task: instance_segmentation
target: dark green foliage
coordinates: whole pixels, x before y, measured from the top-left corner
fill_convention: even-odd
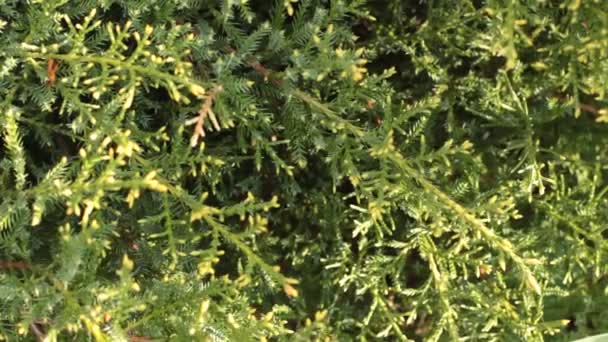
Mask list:
[[[197,1],[175,0],[86,0],[0,1],[0,339],[57,341],[94,339],[101,341],[197,340],[238,341],[385,340],[564,341],[608,330],[607,208],[608,120],[608,5],[603,1],[369,1],[357,0]]]

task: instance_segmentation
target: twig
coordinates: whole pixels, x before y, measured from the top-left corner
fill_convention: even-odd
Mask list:
[[[598,109],[590,104],[580,103],[579,106],[583,111],[589,112],[595,114],[599,113],[598,112]]]
[[[51,58],[49,58],[47,64],[47,79],[48,77],[47,85],[53,86],[56,82],[56,74],[59,67],[59,63],[55,59]]]
[[[14,269],[25,270],[30,268],[29,264],[23,261],[0,261],[0,270],[10,269]]]
[[[587,112],[595,114],[598,114],[598,110],[595,105],[584,103],[579,103],[578,105],[581,110]],[[567,95],[559,94],[561,95],[557,95],[557,99],[561,102],[566,102],[568,101],[568,97]]]
[[[252,58],[248,61],[248,65],[257,73],[261,76],[262,76],[266,79],[270,79],[274,84],[275,85],[280,87],[282,84],[282,80],[278,78],[274,77],[275,73],[271,71],[262,65],[259,61]]]
[[[37,337],[37,341],[40,342],[44,341],[46,338],[46,334],[38,327],[38,323],[35,322],[30,324],[30,328],[34,333]]]
[[[212,110],[213,102],[215,98],[219,92],[223,91],[223,87],[221,85],[217,85],[206,95],[203,104],[198,112],[198,116],[194,118],[187,121],[185,125],[190,125],[195,124],[195,125],[191,139],[191,146],[194,147],[198,144],[199,137],[205,137],[205,133],[203,124],[206,118],[209,118],[215,130],[219,132],[220,127],[216,117]]]
[[[256,73],[264,78],[264,79],[269,80],[275,85],[281,87],[284,81],[276,76],[276,72],[269,69],[262,65],[258,60],[252,57],[246,61],[248,66],[252,68]],[[228,47],[228,51],[231,53],[235,53],[238,51],[232,47]]]
[[[140,336],[129,336],[128,339],[129,342],[153,342],[153,340],[146,337]]]

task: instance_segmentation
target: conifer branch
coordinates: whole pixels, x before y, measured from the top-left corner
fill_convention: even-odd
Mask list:
[[[437,292],[441,303],[443,314],[446,316],[449,336],[452,341],[459,341],[460,339],[457,327],[456,328],[455,321],[454,312],[448,296],[448,283],[446,277],[442,274],[440,272],[434,256],[433,251],[426,251],[426,256],[427,256],[435,288]]]
[[[36,60],[37,59],[42,60],[53,59],[73,63],[78,63],[85,64],[92,63],[100,65],[107,65],[112,66],[117,70],[122,70],[131,71],[136,74],[148,77],[155,80],[163,80],[170,81],[178,85],[182,85],[188,88],[194,87],[196,88],[203,87],[200,83],[190,78],[182,77],[158,70],[159,69],[139,65],[136,61],[123,60],[115,58],[103,56],[70,54],[46,53],[29,52],[24,54],[24,58]]]
[[[525,263],[523,258],[518,255],[509,241],[497,235],[480,220],[434,185],[422,175],[408,164],[408,163],[398,152],[388,153],[383,155],[406,174],[420,184],[426,190],[434,196],[449,212],[453,213],[462,221],[468,224],[476,231],[482,235],[487,243],[506,255],[515,262],[522,272],[523,278],[530,289],[540,295],[540,288],[537,282],[529,268]],[[366,141],[365,133],[359,128],[338,116],[335,112],[303,92],[297,90],[292,93],[303,101],[327,116],[331,120],[335,123],[329,128],[342,129],[360,138],[369,146],[374,146]]]
[[[26,179],[26,175],[25,164],[26,164],[22,140],[17,123],[19,115],[15,108],[11,107],[3,114],[2,122],[4,129],[4,140],[10,156],[15,173],[16,185],[16,190],[21,190],[25,187]]]
[[[378,305],[382,311],[385,318],[389,320],[391,330],[396,333],[398,340],[404,342],[409,341],[413,341],[406,336],[403,332],[398,321],[398,320],[403,318],[401,317],[396,317],[393,313],[388,307],[387,303],[384,300],[382,296],[375,291],[372,291],[374,298],[378,303]]]
[[[399,153],[395,152],[386,154],[386,158],[390,160],[410,177],[415,180],[426,190],[439,200],[445,208],[454,214],[483,236],[485,241],[490,245],[506,255],[520,268],[523,278],[530,289],[540,295],[540,286],[522,257],[517,254],[510,241],[497,235],[480,220],[434,185],[422,175],[408,164],[408,163]],[[301,90],[293,89],[291,94],[302,101],[306,103],[316,110],[324,114],[330,121],[329,128],[346,131],[361,139],[365,143],[369,146],[373,146],[373,142],[368,142],[364,131],[360,128],[341,117],[326,105],[320,102]],[[257,71],[266,77],[272,73],[262,66],[257,61],[253,61],[252,66]]]
[[[608,158],[605,39],[607,3],[584,1],[500,4],[493,2],[436,0],[429,4],[403,4],[403,0],[369,1],[284,0],[269,7],[262,1],[120,1],[111,6],[91,0],[0,2],[0,255],[0,305],[1,309],[0,340],[70,340],[86,338],[140,342],[167,340],[338,340],[377,339],[408,341],[410,334],[421,340],[541,340],[549,334],[568,341],[584,329],[586,333],[608,329],[597,308],[608,296],[604,290],[608,263],[606,173]],[[209,134],[235,125],[232,134]]]

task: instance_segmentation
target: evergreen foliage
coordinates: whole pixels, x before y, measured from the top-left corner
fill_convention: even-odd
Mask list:
[[[480,341],[564,341],[608,330],[608,199],[608,99],[608,3],[604,1],[402,0],[0,0],[0,339],[52,341],[77,340],[116,341],[330,341],[368,340]]]

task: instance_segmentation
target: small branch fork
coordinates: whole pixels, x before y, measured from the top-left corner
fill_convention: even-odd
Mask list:
[[[203,104],[198,112],[198,116],[187,121],[186,122],[186,126],[195,125],[191,139],[190,143],[192,147],[195,147],[201,137],[205,137],[204,122],[207,117],[211,122],[213,127],[216,131],[220,131],[220,126],[216,116],[212,109],[214,99],[224,88],[220,85],[216,85],[210,92],[204,96],[204,100]]]

